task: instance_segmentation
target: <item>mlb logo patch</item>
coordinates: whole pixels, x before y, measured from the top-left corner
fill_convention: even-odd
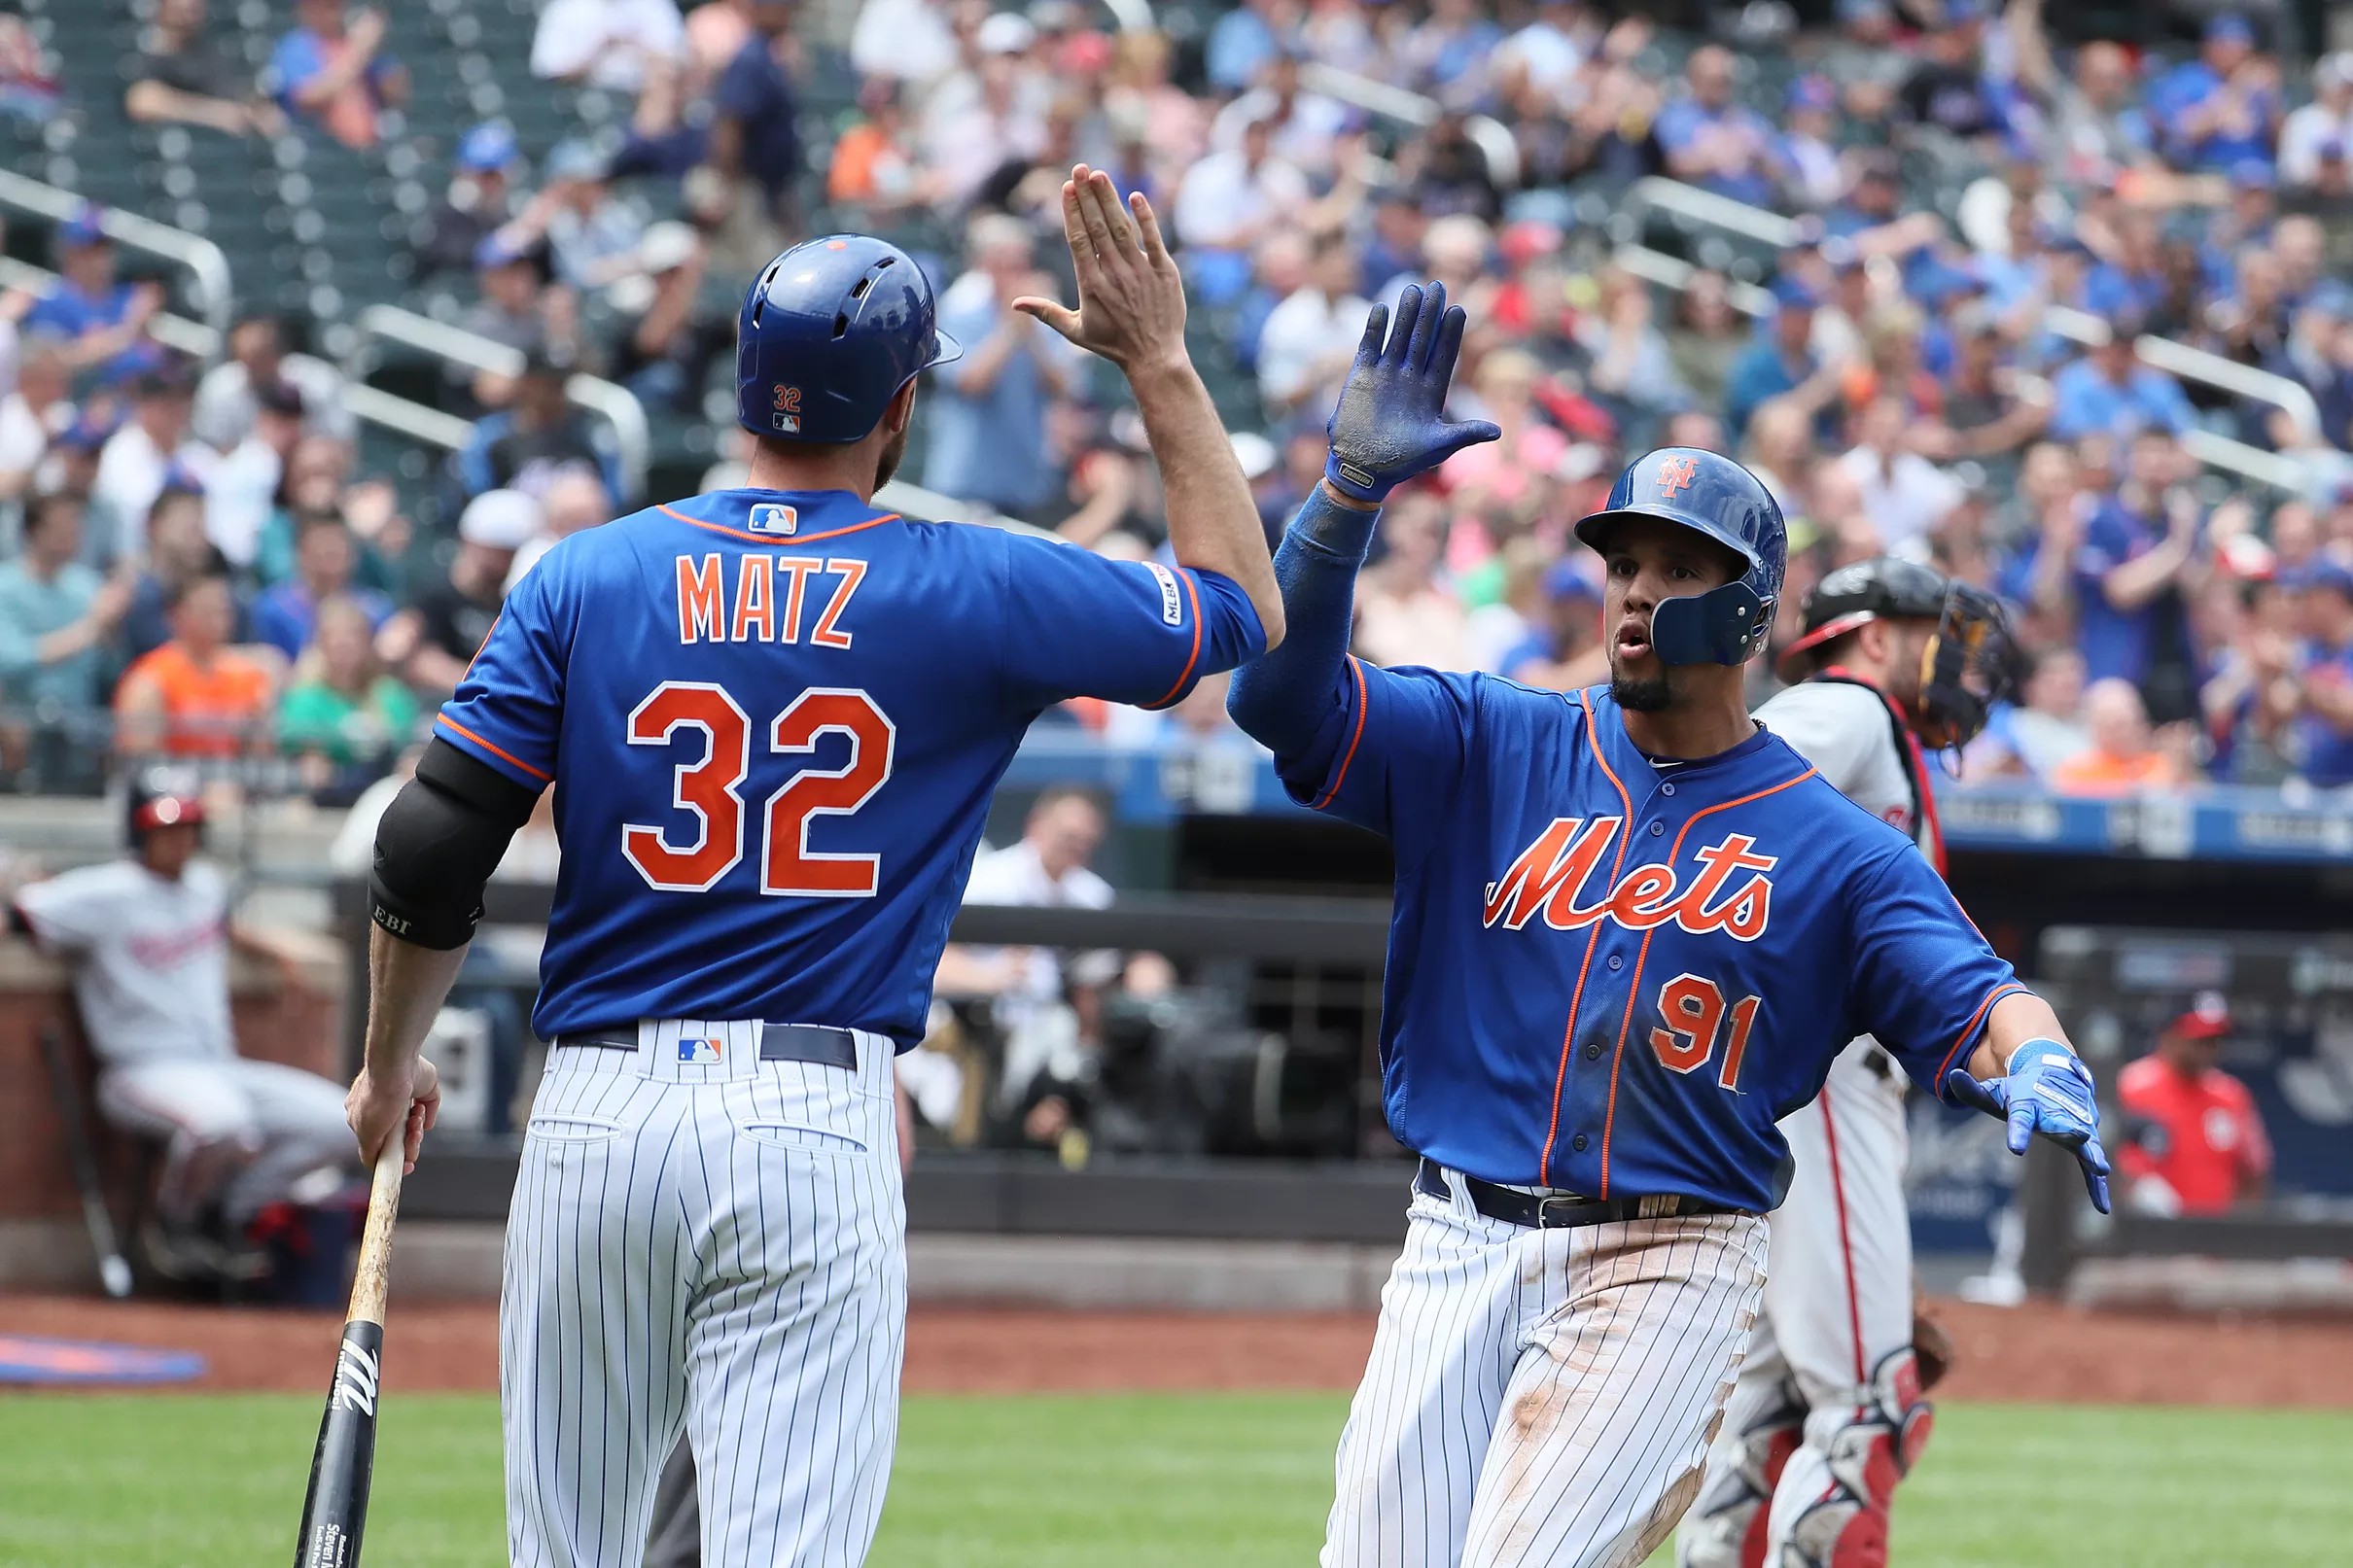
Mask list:
[[[760,504],[751,507],[747,526],[751,532],[779,537],[791,537],[797,531],[797,512],[793,506],[780,504]]]
[[[681,1037],[678,1042],[678,1059],[681,1063],[717,1064],[723,1061],[723,1041],[718,1038],[704,1037]]]

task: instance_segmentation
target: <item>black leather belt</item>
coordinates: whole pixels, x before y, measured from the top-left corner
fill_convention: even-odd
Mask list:
[[[1732,1206],[1678,1194],[1646,1195],[1598,1201],[1575,1194],[1555,1194],[1541,1197],[1457,1172],[1475,1210],[1485,1217],[1527,1228],[1559,1229],[1625,1221],[1745,1212]],[[1426,1158],[1421,1160],[1414,1183],[1415,1191],[1443,1201],[1451,1198],[1444,1169]]]
[[[856,1071],[858,1067],[857,1039],[851,1030],[836,1028],[792,1024],[764,1023],[758,1055],[762,1062],[796,1062]],[[635,1034],[576,1033],[560,1036],[555,1042],[556,1049],[592,1049],[635,1052],[639,1047]],[[695,1039],[691,1035],[680,1043],[690,1050]]]

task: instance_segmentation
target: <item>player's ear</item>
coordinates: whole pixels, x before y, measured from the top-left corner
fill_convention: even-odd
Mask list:
[[[911,378],[898,392],[887,406],[884,415],[885,426],[890,433],[896,434],[906,429],[911,420],[919,378]]]

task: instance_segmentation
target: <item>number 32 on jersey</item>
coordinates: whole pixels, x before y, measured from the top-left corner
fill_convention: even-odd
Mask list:
[[[878,857],[871,854],[817,853],[808,846],[810,819],[821,816],[848,816],[862,807],[892,776],[896,729],[864,690],[821,687],[804,690],[766,726],[766,749],[776,755],[811,754],[823,735],[838,732],[849,739],[848,762],[834,770],[801,767],[764,802],[759,858],[760,892],[772,896],[871,898],[877,889]],[[673,805],[698,819],[692,842],[675,842],[667,828],[637,823],[623,825],[621,852],[650,888],[669,891],[708,892],[744,858],[747,810],[740,791],[751,771],[752,721],[730,694],[714,683],[673,680],[655,687],[630,714],[626,738],[632,746],[666,747],[684,730],[700,730],[706,746],[702,759],[674,768]]]

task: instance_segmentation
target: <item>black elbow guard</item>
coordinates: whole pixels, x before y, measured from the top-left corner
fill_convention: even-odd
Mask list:
[[[469,943],[482,913],[482,890],[516,831],[529,818],[538,794],[438,737],[421,755],[415,778],[399,792],[378,824],[370,884],[370,919],[391,935],[430,950],[448,951]]]

